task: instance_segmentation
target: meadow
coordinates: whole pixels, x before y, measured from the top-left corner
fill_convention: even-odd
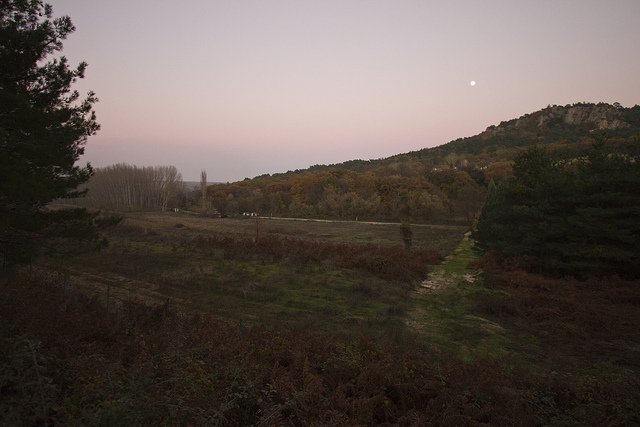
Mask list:
[[[380,332],[390,326],[401,328],[417,282],[425,279],[431,266],[439,264],[456,246],[466,231],[466,227],[414,225],[413,250],[404,251],[398,224],[243,218],[203,218],[183,213],[135,213],[126,215],[124,221],[108,232],[109,246],[100,251],[76,256],[51,257],[41,261],[50,269],[69,276],[69,288],[102,295],[111,284],[111,297],[115,301],[134,299],[153,304],[163,304],[170,298],[173,309],[201,313],[213,313],[246,326],[263,325],[288,327],[313,324],[315,330],[353,332],[364,326]]]
[[[634,425],[640,422],[639,342],[640,316],[636,284],[613,278],[580,282],[570,279],[545,279],[490,257],[477,258],[465,227],[413,225],[413,248],[404,249],[399,224],[236,218],[203,218],[184,213],[126,213],[123,222],[107,231],[109,246],[99,252],[41,257],[30,267],[8,270],[0,283],[0,424],[45,425],[532,425]]]

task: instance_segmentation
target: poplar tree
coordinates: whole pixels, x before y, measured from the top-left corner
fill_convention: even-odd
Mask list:
[[[202,210],[202,214],[206,214],[208,205],[207,200],[207,175],[205,170],[201,170],[200,179],[201,194]]]

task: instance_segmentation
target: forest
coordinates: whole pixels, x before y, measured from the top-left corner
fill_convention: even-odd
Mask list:
[[[627,154],[612,152],[604,140],[599,140],[577,158],[552,159],[542,147],[532,147],[518,156],[513,166],[515,176],[496,185],[491,181],[486,199],[473,234],[479,248],[485,252],[494,251],[519,260],[522,265],[553,275],[572,275],[583,279],[596,275],[616,275],[635,279],[640,278],[640,252],[637,245],[640,234],[640,165],[637,148]]]

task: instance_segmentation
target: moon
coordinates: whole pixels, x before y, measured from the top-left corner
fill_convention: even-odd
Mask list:
[[[471,81],[470,84],[471,86],[475,86],[476,82],[475,81]]]

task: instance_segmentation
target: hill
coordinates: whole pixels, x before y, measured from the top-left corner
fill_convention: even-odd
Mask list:
[[[575,157],[604,134],[616,153],[637,149],[640,132],[640,106],[626,108],[619,105],[581,103],[563,106],[553,106],[488,127],[484,132],[474,136],[455,140],[441,146],[396,155],[388,158],[375,160],[354,160],[332,165],[316,165],[306,169],[271,175],[265,175],[230,184],[209,185],[207,198],[212,208],[229,215],[251,212],[268,215],[308,218],[397,220],[406,219],[416,222],[470,224],[484,200],[487,185],[493,179],[496,183],[512,175],[511,162],[522,150],[534,145],[543,146],[551,155]],[[193,207],[200,206],[201,193],[198,189],[193,196]]]
[[[453,153],[468,157],[470,163],[479,164],[511,160],[525,147],[536,145],[544,145],[549,151],[564,152],[575,152],[592,143],[595,137],[604,134],[617,143],[631,143],[640,133],[640,106],[625,108],[617,104],[613,105],[601,103],[597,104],[580,103],[566,106],[548,106],[547,108],[490,126],[483,132],[478,135],[466,138],[461,138],[439,147],[406,153],[411,157],[438,159]]]
[[[353,160],[331,165],[315,165],[307,169],[292,172],[301,173],[342,168],[360,172],[400,162],[417,161],[426,165],[440,166],[455,163],[459,165],[485,167],[493,163],[512,160],[522,148],[534,145],[545,145],[549,149],[556,152],[569,151],[574,152],[591,143],[594,137],[603,133],[618,143],[634,142],[640,133],[640,104],[630,108],[623,107],[619,104],[593,103],[579,103],[562,106],[550,105],[541,110],[490,126],[483,132],[474,136],[457,139],[443,145],[400,154],[378,160]]]

